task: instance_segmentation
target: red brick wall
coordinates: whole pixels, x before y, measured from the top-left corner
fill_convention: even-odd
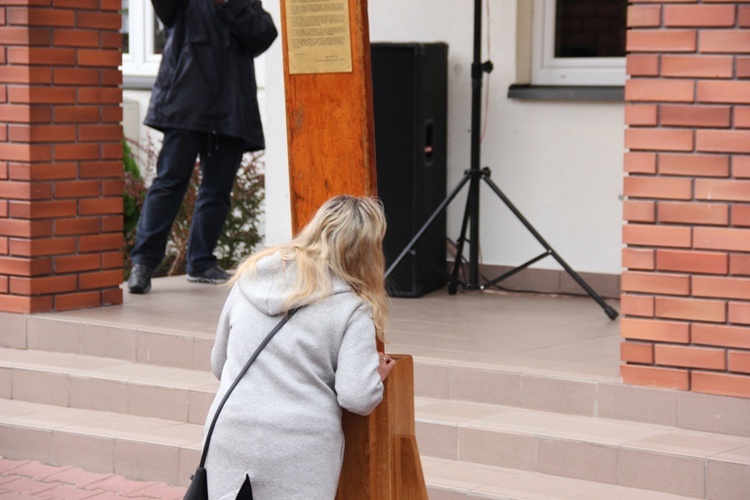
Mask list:
[[[626,109],[624,203],[624,239],[622,289],[622,374],[624,382],[750,398],[750,28],[750,2],[717,0],[633,0],[628,10]]]
[[[23,313],[81,308],[122,302],[122,182],[121,71],[120,0],[0,0],[0,311]]]

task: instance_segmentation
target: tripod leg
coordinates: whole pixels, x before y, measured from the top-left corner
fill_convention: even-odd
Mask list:
[[[398,256],[389,266],[385,273],[385,278],[387,278],[410,251],[416,243],[437,217],[441,213],[444,211],[447,206],[455,197],[469,180],[471,175],[467,172],[459,183],[441,203]]]
[[[619,313],[605,302],[580,276],[577,272],[572,269],[553,249],[551,249],[551,254],[557,261],[580,286],[602,307],[608,317],[612,320],[616,319]]]
[[[483,178],[491,188],[526,228],[548,251],[565,270],[604,310],[607,316],[613,321],[619,313],[605,302],[578,274],[578,273],[569,266],[534,228],[517,208],[510,201],[493,181],[488,176],[489,172],[487,170]]]
[[[470,189],[466,203],[466,207],[464,213],[460,235],[457,241],[455,261],[449,282],[448,289],[450,295],[454,295],[457,291],[459,281],[458,278],[464,246],[466,239],[466,234],[469,223],[470,213],[470,209],[472,201],[472,196],[473,190]]]

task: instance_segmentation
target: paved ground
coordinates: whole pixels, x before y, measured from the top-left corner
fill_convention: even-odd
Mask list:
[[[121,498],[146,500],[147,499],[172,500],[183,499],[185,489],[156,482],[144,482],[132,481],[121,476],[88,472],[79,468],[60,466],[51,466],[33,461],[13,461],[0,458],[0,499],[5,500],[28,498],[69,500],[90,499],[103,500]]]

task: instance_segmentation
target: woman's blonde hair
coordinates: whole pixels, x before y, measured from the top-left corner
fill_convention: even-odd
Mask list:
[[[250,256],[240,264],[231,282],[236,281],[242,274],[254,272],[258,260],[278,252],[284,262],[292,262],[296,268],[296,278],[290,285],[286,305],[289,309],[319,301],[331,295],[333,288],[332,278],[336,276],[348,283],[356,293],[371,305],[377,335],[382,341],[387,313],[387,296],[384,282],[385,260],[382,249],[382,243],[386,228],[386,220],[381,202],[375,198],[341,195],[330,199],[320,207],[313,218],[294,239],[289,242],[265,249]]]

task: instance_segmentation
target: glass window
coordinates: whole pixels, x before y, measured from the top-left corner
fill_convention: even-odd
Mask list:
[[[163,24],[158,17],[154,15],[154,44],[152,52],[154,54],[162,54],[166,41],[166,33],[165,28]]]
[[[532,82],[538,85],[625,85],[625,52],[626,20],[628,0],[534,0],[534,36]]]
[[[123,16],[123,62],[122,69],[124,74],[130,76],[156,76],[165,39],[164,29],[154,12],[150,0],[121,0]],[[148,30],[147,26],[152,26],[153,30]]]
[[[627,1],[617,0],[557,0],[556,5],[555,28],[555,57],[625,57],[625,38]]]
[[[122,0],[122,24],[121,29],[123,44],[123,53],[127,54],[130,52],[129,47],[129,0]]]

